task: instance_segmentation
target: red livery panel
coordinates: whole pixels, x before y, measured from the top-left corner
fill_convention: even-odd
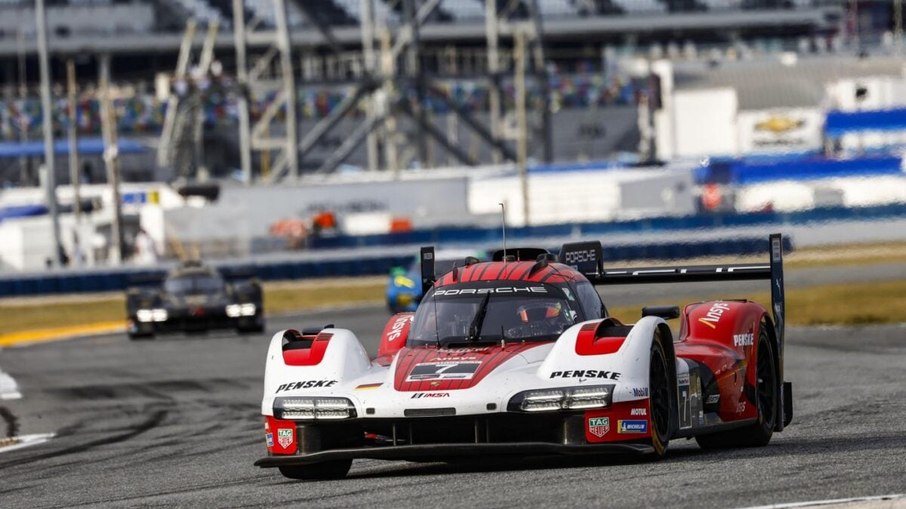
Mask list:
[[[265,433],[266,445],[269,453],[277,455],[288,455],[295,454],[297,450],[297,438],[296,425],[294,421],[284,420],[277,419],[271,416],[265,416]]]
[[[283,350],[283,357],[284,361],[287,365],[296,366],[309,366],[318,365],[323,359],[326,349],[333,334],[321,332],[313,340],[309,348],[302,348]]]
[[[381,340],[378,351],[378,357],[391,356],[401,349],[405,344],[408,337],[414,314],[410,312],[394,314],[388,321],[381,335]]]
[[[757,364],[755,344],[760,332],[759,328],[766,311],[758,304],[747,301],[713,301],[697,304],[690,304],[683,310],[686,318],[679,342],[674,345],[677,356],[695,361],[705,366],[713,373],[720,394],[718,414],[723,421],[757,418],[757,407],[752,398],[757,381],[754,368]]]
[[[636,439],[645,439],[651,437],[649,399],[616,403],[610,407],[593,410],[589,410],[584,413],[584,426],[587,443],[600,443],[626,441]]]
[[[617,352],[622,346],[626,337],[599,337],[598,334],[602,324],[614,321],[611,319],[593,322],[586,324],[581,327],[577,337],[575,350],[578,355],[592,355],[611,354]]]

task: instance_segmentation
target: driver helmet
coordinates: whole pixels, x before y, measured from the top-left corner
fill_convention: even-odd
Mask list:
[[[521,305],[517,308],[517,315],[522,323],[527,323],[556,318],[561,316],[562,306],[560,302],[535,302]]]

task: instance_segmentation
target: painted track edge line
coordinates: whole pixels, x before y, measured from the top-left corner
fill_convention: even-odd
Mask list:
[[[116,333],[125,331],[125,321],[118,320],[116,321],[101,322],[76,326],[62,327],[24,331],[5,334],[0,335],[0,347],[11,346],[19,346],[28,344],[68,339],[95,334],[101,334]]]
[[[828,506],[866,502],[903,501],[906,506],[906,494],[889,494],[891,495],[870,496],[847,498],[838,499],[818,500],[801,502],[783,503],[759,506],[752,506],[743,509],[789,509]]]

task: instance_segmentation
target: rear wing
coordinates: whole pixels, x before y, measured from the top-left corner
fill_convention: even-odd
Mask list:
[[[780,380],[783,381],[785,313],[784,280],[783,271],[783,246],[784,240],[780,234],[773,234],[769,236],[767,247],[769,255],[767,263],[714,265],[699,265],[668,267],[641,267],[604,269],[603,264],[601,243],[597,241],[563,244],[560,254],[560,261],[582,273],[595,285],[704,282],[713,281],[770,280],[771,288],[771,307],[778,346],[778,359]],[[792,416],[791,404],[789,408],[784,408],[784,415],[778,427],[788,424]],[[786,402],[788,398],[781,392],[781,401]],[[790,390],[785,383],[781,385],[782,390]]]

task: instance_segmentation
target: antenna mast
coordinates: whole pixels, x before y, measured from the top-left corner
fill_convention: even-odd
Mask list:
[[[506,262],[507,249],[506,238],[506,226],[505,205],[502,201],[499,204],[501,208],[502,227],[503,245],[503,254],[504,262]]]

